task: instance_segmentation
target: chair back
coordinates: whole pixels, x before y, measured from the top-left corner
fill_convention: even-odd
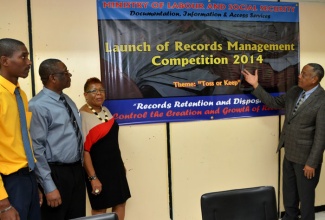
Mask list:
[[[108,213],[96,215],[83,217],[79,218],[71,219],[72,220],[118,220],[118,217],[116,213],[112,212],[110,213]]]
[[[231,190],[227,191],[215,192],[207,193],[201,196],[201,204],[202,220],[276,220],[278,219],[277,215],[276,200],[274,187],[270,186],[262,186],[260,187],[248,188]]]

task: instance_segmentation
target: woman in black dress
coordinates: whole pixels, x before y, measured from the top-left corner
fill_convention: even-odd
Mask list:
[[[112,208],[112,211],[117,213],[119,220],[124,220],[126,200],[131,197],[128,183],[126,177],[126,173],[119,148],[118,135],[119,127],[108,109],[102,105],[105,99],[105,90],[101,82],[98,78],[91,78],[86,81],[84,88],[84,95],[87,103],[81,107],[80,112],[82,119],[82,129],[85,137],[84,150],[84,165],[87,177],[86,184],[93,215],[98,214],[106,213],[107,208]]]

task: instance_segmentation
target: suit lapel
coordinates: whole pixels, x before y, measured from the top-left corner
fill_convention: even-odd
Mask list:
[[[310,104],[311,103],[323,92],[323,89],[319,86],[306,100],[302,103],[296,112],[294,116],[292,113],[294,108],[298,98],[299,98],[299,95],[297,95],[297,98],[296,98],[293,106],[292,107],[291,112],[290,110],[292,117],[292,118],[299,114],[300,112],[304,111],[304,109],[308,107]]]

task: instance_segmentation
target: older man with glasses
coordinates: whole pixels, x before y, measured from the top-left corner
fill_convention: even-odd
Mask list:
[[[70,87],[71,81],[71,75],[63,62],[57,59],[48,59],[40,63],[39,72],[44,88],[34,97],[29,101],[29,108],[33,115],[30,129],[35,155],[38,161],[35,169],[38,179],[39,184],[44,192],[44,202],[41,208],[42,219],[51,220],[62,220],[75,218],[85,216],[85,194],[84,171],[82,166],[83,154],[83,138],[81,130],[81,120],[76,105],[67,95],[63,93],[63,89]]]
[[[248,83],[252,85],[254,89],[253,94],[269,107],[285,109],[285,118],[279,142],[277,151],[284,147],[285,153],[283,163],[283,198],[285,210],[285,214],[282,220],[298,220],[299,211],[301,215],[301,220],[315,220],[315,214],[314,206],[315,200],[315,189],[319,181],[325,145],[325,93],[320,83],[324,75],[324,70],[321,65],[314,63],[310,63],[304,66],[298,77],[298,85],[291,88],[284,94],[277,97],[273,97],[262,88],[258,82],[258,69],[253,76],[248,70],[243,70],[242,73]]]

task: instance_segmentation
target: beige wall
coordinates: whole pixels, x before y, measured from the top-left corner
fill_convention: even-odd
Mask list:
[[[325,29],[324,25],[321,25],[325,8],[325,2],[321,3],[300,3],[300,44],[301,48],[300,59],[301,63],[304,64],[312,62],[318,63],[325,67],[325,45],[324,43]],[[316,205],[325,205],[325,168],[323,163],[321,178],[317,188],[316,195]],[[325,88],[325,81],[323,78],[322,85]]]
[[[265,185],[271,185],[277,188],[278,178],[278,156],[275,152],[278,138],[279,116],[207,121],[199,121],[169,124],[170,134],[173,212],[174,220],[196,220],[201,218],[200,205],[200,196],[207,192]],[[36,93],[43,88],[38,76],[38,67],[41,61],[51,57],[60,59],[65,62],[72,75],[72,85],[65,92],[73,98],[79,107],[84,103],[82,88],[86,79],[93,76],[100,77],[96,7],[96,0],[56,0],[33,0],[31,5],[32,13],[34,62]],[[167,149],[167,124],[161,124],[122,126],[120,130],[120,146],[128,174],[132,197],[127,203],[127,211],[126,220],[169,220],[168,170]],[[325,3],[300,2],[300,29],[301,65],[311,62],[318,62],[325,67],[325,46],[323,39],[325,30],[322,16],[325,10]],[[9,1],[5,0],[0,0],[0,38],[7,37],[17,38],[28,44],[27,14],[26,1],[18,0]],[[324,170],[317,191],[316,206],[325,205],[325,173]],[[19,82],[30,97],[32,97],[30,77]]]

